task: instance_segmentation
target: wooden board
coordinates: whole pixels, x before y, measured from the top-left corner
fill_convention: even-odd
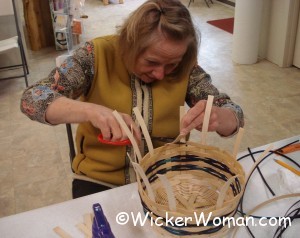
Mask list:
[[[31,49],[34,51],[37,51],[41,49],[46,47],[55,45],[54,41],[54,37],[52,23],[50,10],[49,1],[31,0],[22,0],[24,8],[24,16],[27,33]]]

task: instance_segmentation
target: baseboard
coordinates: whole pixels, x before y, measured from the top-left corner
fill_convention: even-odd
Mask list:
[[[225,4],[230,6],[235,7],[235,2],[234,2],[227,0],[216,0],[218,1]]]

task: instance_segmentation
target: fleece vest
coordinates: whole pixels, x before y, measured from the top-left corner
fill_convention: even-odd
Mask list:
[[[150,124],[149,129],[151,137],[160,138],[175,138],[179,132],[179,107],[184,105],[186,92],[188,83],[188,76],[181,79],[164,79],[145,86],[149,91],[149,102],[145,103],[136,102],[137,93],[136,85],[144,84],[137,78],[132,76],[127,70],[118,50],[119,45],[117,36],[107,36],[93,39],[95,58],[95,63],[94,78],[89,93],[82,100],[88,102],[98,104],[129,115],[133,115],[132,109],[139,104],[143,107],[147,105],[150,119]],[[72,169],[78,174],[82,174],[99,181],[115,185],[121,185],[126,184],[126,172],[129,165],[126,162],[126,151],[129,149],[125,146],[117,146],[101,144],[96,138],[100,132],[98,128],[93,127],[90,122],[79,124],[77,131],[76,138],[77,155],[73,161]],[[154,148],[164,144],[154,141]]]

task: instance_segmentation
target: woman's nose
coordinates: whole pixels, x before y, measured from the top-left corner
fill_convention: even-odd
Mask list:
[[[163,76],[165,76],[164,67],[157,67],[152,71],[152,75],[156,78],[154,79],[161,80],[165,77]]]

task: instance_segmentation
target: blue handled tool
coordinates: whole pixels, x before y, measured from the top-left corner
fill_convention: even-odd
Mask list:
[[[94,218],[93,224],[92,228],[93,238],[115,238],[115,237],[112,232],[109,224],[105,216],[101,206],[99,203],[95,203],[97,204],[93,204]]]

